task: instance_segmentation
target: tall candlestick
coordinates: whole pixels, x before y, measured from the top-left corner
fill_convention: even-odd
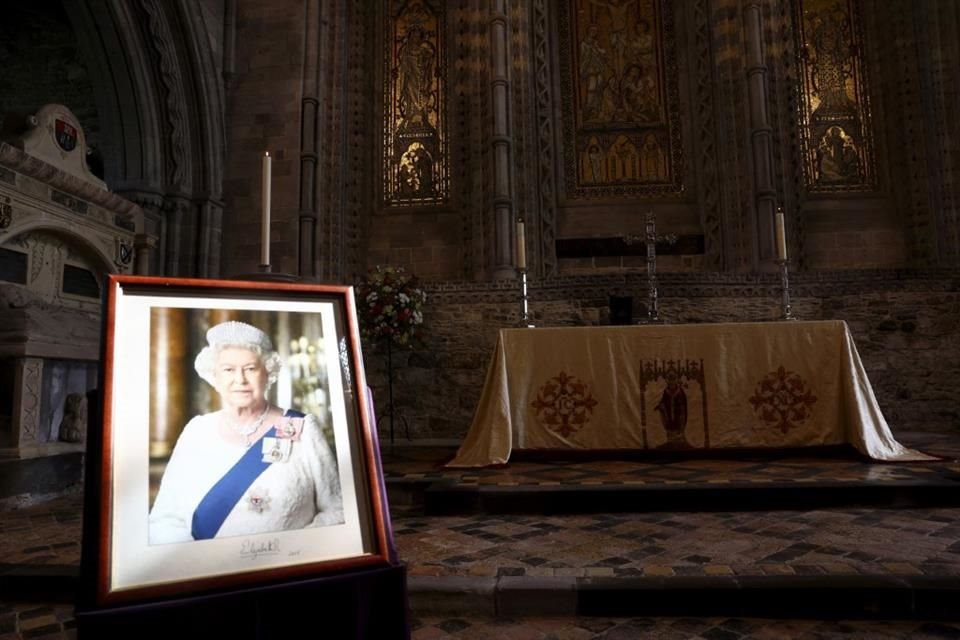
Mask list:
[[[784,212],[779,207],[775,215],[775,239],[777,258],[780,261],[787,261],[787,250],[785,230],[785,225]]]
[[[271,199],[272,159],[269,152],[265,152],[262,162],[262,187],[261,191],[262,201],[261,258],[261,265],[270,266],[270,233]]]
[[[518,220],[516,224],[516,236],[517,268],[521,270],[526,270],[525,228],[523,220]]]
[[[656,272],[656,244],[657,240],[656,227],[656,218],[653,210],[648,210],[645,221],[647,260],[648,294],[647,322],[659,322],[657,281]]]

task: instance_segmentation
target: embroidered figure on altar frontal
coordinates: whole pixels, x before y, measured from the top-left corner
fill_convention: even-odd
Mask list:
[[[709,448],[710,442],[707,415],[707,403],[703,360],[663,360],[641,361],[639,375],[640,385],[641,418],[644,447],[672,449]]]
[[[660,413],[662,425],[667,434],[668,444],[679,447],[691,447],[685,436],[685,430],[687,423],[687,397],[682,384],[675,370],[667,371],[666,384],[659,402],[654,408]]]

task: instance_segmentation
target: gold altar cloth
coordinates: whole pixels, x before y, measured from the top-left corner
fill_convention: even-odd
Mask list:
[[[936,459],[898,444],[882,414],[845,321],[790,322],[515,329],[501,329],[472,425],[454,460],[447,466],[466,467],[506,463],[513,449],[651,449],[764,448],[850,444],[870,458],[891,461],[931,460]]]

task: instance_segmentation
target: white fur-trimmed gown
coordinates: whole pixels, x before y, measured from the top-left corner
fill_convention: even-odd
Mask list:
[[[281,439],[282,448],[275,453],[268,467],[253,481],[227,515],[215,536],[221,538],[343,523],[343,509],[339,478],[335,458],[315,416],[307,414],[298,426],[299,432],[292,437]],[[191,530],[194,512],[206,494],[249,450],[245,445],[226,442],[217,433],[220,411],[192,418],[179,437],[165,470],[157,496],[149,515],[149,544],[162,544],[194,540]],[[262,439],[252,444],[267,457],[276,443],[270,439],[265,447]],[[281,429],[282,418],[276,426]]]

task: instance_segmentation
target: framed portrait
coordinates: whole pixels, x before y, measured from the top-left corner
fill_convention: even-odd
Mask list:
[[[394,563],[394,554],[376,439],[362,364],[352,287],[264,281],[205,280],[110,275],[105,296],[102,374],[102,429],[90,441],[88,479],[97,494],[86,505],[84,572],[94,572],[96,605],[109,606],[303,579]]]

